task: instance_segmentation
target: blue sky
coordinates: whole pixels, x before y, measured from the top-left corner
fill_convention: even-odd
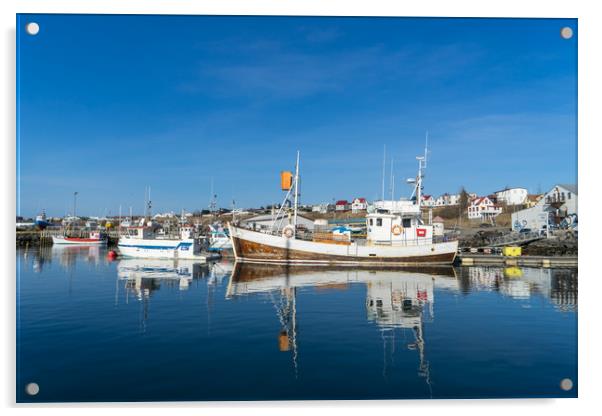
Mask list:
[[[293,168],[296,149],[301,151],[302,203],[315,203],[362,196],[375,200],[381,193],[383,145],[387,145],[387,175],[393,157],[397,196],[409,196],[411,189],[401,181],[416,174],[416,157],[423,151],[425,131],[429,130],[430,156],[425,185],[425,193],[457,192],[461,186],[483,195],[507,186],[523,186],[534,192],[577,180],[577,21],[573,19],[318,18],[299,17],[20,15],[18,21],[18,213],[31,216],[44,209],[53,216],[71,212],[73,191],[78,191],[78,213],[89,215],[117,214],[119,208],[142,213],[145,186],[151,186],[154,212],[203,209],[209,204],[212,177],[220,206],[253,207],[281,201],[278,172]],[[30,20],[40,23],[40,34],[31,37],[22,29]],[[560,37],[560,29],[569,25],[576,34],[569,40]]]

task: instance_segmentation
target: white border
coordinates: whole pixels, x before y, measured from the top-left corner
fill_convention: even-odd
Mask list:
[[[490,2],[469,0],[403,2],[336,0],[256,0],[186,1],[182,0],[146,1],[95,0],[75,1],[22,0],[0,2],[3,33],[1,63],[3,96],[0,102],[4,140],[1,154],[3,159],[1,187],[3,196],[0,247],[4,269],[2,309],[4,313],[1,349],[4,362],[1,380],[2,403],[10,412],[40,410],[57,415],[81,413],[80,407],[92,414],[105,414],[108,408],[123,407],[145,414],[164,415],[166,407],[172,413],[199,413],[230,414],[234,412],[253,415],[276,414],[296,415],[311,412],[329,413],[341,410],[349,414],[365,414],[369,412],[414,412],[422,414],[460,413],[464,415],[501,415],[523,411],[558,415],[590,413],[601,405],[597,388],[602,370],[600,363],[602,348],[600,340],[599,310],[595,307],[599,300],[601,277],[595,263],[600,239],[594,234],[600,227],[601,188],[597,180],[602,177],[599,159],[602,134],[598,120],[602,119],[600,106],[602,69],[600,57],[602,26],[595,2],[546,1],[534,2],[511,0]],[[170,14],[328,15],[363,16],[387,15],[398,16],[535,17],[579,17],[579,164],[580,212],[579,367],[579,399],[553,400],[497,400],[338,402],[265,402],[121,404],[15,406],[15,363],[15,267],[14,244],[15,185],[15,17],[16,13],[91,13]]]

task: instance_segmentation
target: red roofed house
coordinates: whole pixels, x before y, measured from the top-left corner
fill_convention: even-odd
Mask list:
[[[421,204],[422,206],[431,207],[435,206],[436,202],[434,198],[430,195],[422,195],[421,198]]]
[[[473,200],[468,208],[468,218],[471,219],[491,220],[502,212],[502,208],[499,206],[493,203],[489,197],[478,197]]]
[[[364,198],[355,198],[352,202],[351,207],[351,211],[354,213],[367,210],[368,205],[366,199]]]
[[[350,210],[350,205],[348,201],[346,200],[340,200],[336,202],[335,207],[335,211],[346,211]]]

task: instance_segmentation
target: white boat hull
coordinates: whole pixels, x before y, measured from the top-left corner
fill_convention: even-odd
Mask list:
[[[60,236],[52,236],[52,240],[54,245],[80,245],[84,246],[103,245],[107,244],[107,239],[87,238],[79,238]]]
[[[118,244],[118,248],[121,255],[125,257],[140,258],[171,259],[190,259],[202,262],[206,261],[206,256],[202,255],[197,248],[194,240],[190,239],[183,240],[153,239],[120,238]]]
[[[438,243],[422,242],[418,244],[380,245],[368,244],[364,245],[353,242],[349,244],[337,244],[308,241],[257,232],[236,227],[230,225],[230,235],[232,240],[233,250],[237,261],[256,263],[348,265],[391,266],[404,266],[422,264],[452,264],[457,253],[458,241],[453,241]]]

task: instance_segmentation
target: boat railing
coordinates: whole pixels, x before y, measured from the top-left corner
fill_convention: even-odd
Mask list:
[[[354,243],[358,245],[370,245],[409,246],[418,246],[457,241],[457,236],[443,235],[445,236],[435,236],[431,239],[418,239],[395,241],[382,241],[376,242],[368,241],[365,234],[351,234],[350,237],[344,234],[336,234],[331,232],[302,230],[298,230],[295,237],[296,239],[306,241],[319,242],[335,244],[350,244]],[[281,233],[273,232],[266,232],[266,234],[277,236],[281,236]]]

